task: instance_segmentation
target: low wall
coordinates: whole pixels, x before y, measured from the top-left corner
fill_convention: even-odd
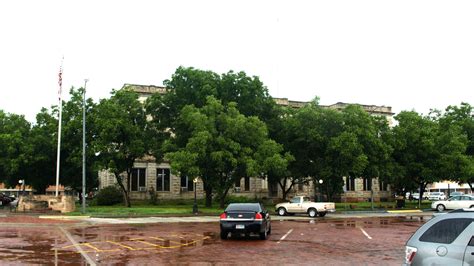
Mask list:
[[[61,196],[55,197],[57,196],[43,195],[30,195],[26,196],[20,196],[17,208],[18,211],[37,211],[48,210],[59,211],[63,213],[71,212],[75,210],[75,201],[73,196]]]

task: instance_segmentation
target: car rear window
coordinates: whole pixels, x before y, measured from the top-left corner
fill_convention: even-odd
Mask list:
[[[230,204],[226,209],[227,212],[232,211],[245,211],[260,212],[260,205],[258,204]]]
[[[449,244],[453,242],[474,220],[469,218],[457,218],[455,219],[448,219],[442,220],[436,223],[429,228],[419,239],[419,241],[426,242],[438,243]]]

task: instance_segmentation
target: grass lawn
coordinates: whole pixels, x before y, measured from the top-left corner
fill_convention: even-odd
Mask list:
[[[134,201],[131,208],[124,207],[123,205],[107,206],[88,206],[86,209],[86,215],[94,217],[130,217],[153,216],[178,216],[180,215],[187,216],[192,214],[193,201],[174,201],[176,202],[170,201],[162,202],[156,205],[152,205],[146,202],[140,201]],[[372,206],[370,202],[358,202],[356,203],[336,203],[336,208],[338,212],[343,211],[372,211]],[[199,215],[219,215],[223,210],[218,207],[218,203],[213,203],[213,207],[209,208],[205,207],[203,202],[199,200],[198,205]],[[373,202],[374,210],[397,210],[395,202]],[[405,200],[405,207],[400,209],[418,209],[418,202]],[[81,204],[76,204],[76,211],[68,214],[69,215],[82,215],[81,210]],[[429,209],[431,202],[429,201],[423,201],[420,210]],[[274,204],[265,204],[265,206],[272,214],[274,211]]]

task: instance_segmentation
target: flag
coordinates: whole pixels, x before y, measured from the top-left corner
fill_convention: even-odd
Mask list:
[[[62,87],[62,80],[63,66],[62,68],[63,63],[61,61],[61,65],[59,71],[58,78],[58,82],[59,88],[58,93],[59,101],[61,101]]]

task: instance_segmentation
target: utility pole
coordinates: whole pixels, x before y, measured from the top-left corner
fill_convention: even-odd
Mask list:
[[[86,210],[86,155],[86,137],[85,139],[86,131],[86,87],[88,80],[89,79],[85,79],[84,81],[83,96],[83,152],[82,179],[82,214],[85,214]]]

